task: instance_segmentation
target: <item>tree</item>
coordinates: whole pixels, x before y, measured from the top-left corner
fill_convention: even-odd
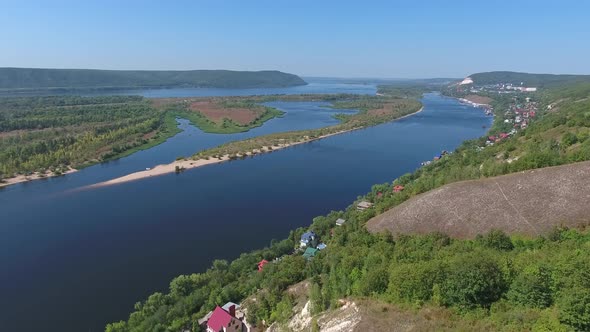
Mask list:
[[[433,294],[433,289],[436,284],[440,283],[444,280],[446,267],[438,261],[421,261],[421,262],[406,264],[392,266],[392,271],[390,279],[388,292],[392,298],[398,301],[404,301],[412,303],[417,302],[422,302],[430,300]]]
[[[362,295],[380,294],[385,292],[387,288],[389,281],[389,275],[387,270],[384,266],[371,269],[365,273],[361,280],[360,287],[360,291]]]
[[[562,144],[567,147],[572,145],[576,143],[578,140],[577,136],[574,133],[570,132],[566,132],[562,137]]]
[[[314,282],[311,287],[309,296],[311,303],[311,312],[312,314],[316,314],[324,310],[324,302],[323,300],[320,286],[316,283]]]
[[[590,291],[588,288],[576,287],[566,291],[562,294],[558,303],[560,321],[569,325],[581,331],[586,331],[590,330]]]
[[[524,271],[517,276],[511,285],[507,295],[508,299],[517,304],[534,307],[543,308],[550,306],[553,300],[552,287],[553,281],[551,275],[551,271],[545,267],[534,267]]]
[[[484,236],[479,238],[483,245],[487,247],[499,250],[513,250],[514,246],[509,236],[504,233],[504,232],[500,230],[496,229],[492,230]]]
[[[465,256],[461,256],[455,259],[451,262],[447,276],[441,286],[441,292],[443,303],[450,306],[456,306],[468,308],[479,307],[488,307],[500,298],[506,290],[507,286],[502,273],[501,269],[495,260],[486,254],[476,253]]]

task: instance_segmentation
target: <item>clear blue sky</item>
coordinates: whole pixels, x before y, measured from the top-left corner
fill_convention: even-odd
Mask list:
[[[0,0],[0,67],[132,69],[219,69],[252,70],[275,69],[306,76],[411,78],[424,77],[461,77],[474,72],[498,70],[557,73],[590,74],[590,1],[580,0],[532,1],[524,0],[502,1],[434,1],[283,1],[279,0],[201,1],[104,1],[14,1]]]

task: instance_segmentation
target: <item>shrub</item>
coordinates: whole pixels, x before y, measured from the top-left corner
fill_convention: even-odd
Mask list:
[[[586,288],[576,287],[564,292],[560,298],[558,305],[559,311],[559,317],[560,321],[569,325],[581,331],[586,331],[590,330],[590,290]]]
[[[553,281],[551,275],[551,271],[545,267],[536,267],[524,271],[517,276],[510,287],[507,296],[511,301],[517,304],[534,307],[543,308],[550,306],[552,303],[552,287]]]
[[[501,298],[506,290],[507,286],[500,267],[496,261],[489,256],[476,253],[459,257],[451,262],[447,276],[441,286],[441,292],[442,300],[445,305],[462,307],[466,308],[483,307],[488,307],[494,302]]]
[[[441,283],[444,278],[444,266],[438,262],[422,262],[398,265],[393,266],[389,282],[388,295],[395,301],[403,301],[412,303],[429,301],[433,295],[433,290],[437,283]]]
[[[508,250],[506,251],[513,250],[514,246],[509,236],[504,233],[503,231],[499,230],[492,230],[483,237],[478,237],[478,241],[480,241],[486,247],[498,250]]]
[[[566,132],[562,137],[562,144],[567,147],[568,146],[575,144],[578,140],[577,136],[574,133],[570,132]]]

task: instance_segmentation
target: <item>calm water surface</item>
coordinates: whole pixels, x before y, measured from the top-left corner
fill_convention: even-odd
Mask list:
[[[284,238],[291,229],[309,224],[314,217],[346,206],[359,195],[367,192],[372,184],[390,181],[402,174],[414,170],[421,161],[430,159],[444,149],[453,151],[463,140],[482,136],[492,120],[480,111],[432,93],[423,98],[424,111],[409,118],[247,159],[190,170],[178,175],[172,174],[120,185],[79,191],[73,189],[134,171],[231,140],[284,130],[320,127],[333,123],[333,111],[322,107],[321,103],[275,103],[271,105],[288,112],[284,118],[272,120],[263,126],[247,133],[232,135],[205,134],[183,121],[180,125],[185,131],[159,146],[111,163],[95,166],[65,177],[10,187],[0,193],[1,220],[0,227],[0,331],[101,331],[106,322],[125,319],[135,303],[155,291],[165,291],[170,280],[179,274],[203,271],[216,258],[232,259],[241,252],[265,246],[274,238]]]

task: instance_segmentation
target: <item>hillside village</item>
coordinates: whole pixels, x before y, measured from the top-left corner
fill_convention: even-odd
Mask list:
[[[561,266],[548,267],[558,285],[543,288],[549,299],[538,303],[515,291],[529,292],[526,282],[541,283],[545,281],[535,279],[539,273],[544,276],[545,266],[538,267],[535,258],[540,252],[554,260],[574,260],[567,241],[590,241],[588,235],[582,231],[561,228],[544,237],[530,239],[510,236],[502,231],[488,229],[495,220],[469,230],[469,238],[453,237],[458,234],[446,229],[443,233],[430,233],[439,219],[430,216],[420,230],[429,235],[415,235],[411,232],[421,225],[412,224],[407,232],[414,235],[386,234],[365,228],[370,220],[407,201],[445,189],[444,184],[471,179],[487,178],[492,189],[499,187],[496,175],[509,173],[510,167],[517,166],[527,169],[547,167],[543,164],[524,164],[522,158],[533,155],[527,147],[544,136],[535,136],[545,128],[554,128],[567,120],[553,121],[554,116],[565,115],[573,125],[580,126],[571,154],[579,149],[586,133],[587,119],[575,107],[581,104],[559,104],[560,110],[567,113],[555,113],[537,93],[519,90],[493,99],[491,94],[474,95],[469,89],[462,97],[487,112],[493,112],[494,124],[486,136],[467,142],[455,151],[443,151],[412,174],[403,175],[392,182],[374,185],[366,195],[359,197],[346,209],[315,218],[310,226],[292,231],[288,238],[267,248],[243,255],[224,269],[212,268],[206,272],[181,279],[194,278],[194,294],[209,293],[209,288],[201,287],[200,276],[206,276],[217,291],[249,285],[244,293],[224,293],[223,297],[213,297],[200,308],[214,309],[197,321],[204,331],[261,331],[278,323],[287,324],[305,312],[307,330],[315,326],[324,331],[329,321],[320,319],[324,314],[359,305],[361,299],[370,299],[369,304],[380,310],[402,310],[394,305],[412,303],[422,310],[440,310],[449,330],[473,330],[495,326],[511,312],[527,318],[517,322],[511,320],[511,330],[528,330],[535,321],[549,320],[548,326],[590,326],[576,321],[577,315],[566,316],[576,299],[566,292],[577,292],[577,276],[586,273],[586,268],[580,265],[579,270],[569,270]],[[533,201],[523,195],[524,203],[510,196],[517,190],[536,184],[558,187],[547,181],[536,182],[527,177],[522,182],[516,183],[513,192],[500,190],[494,195],[470,195],[478,205],[484,198],[493,202],[473,210],[485,211],[505,203],[509,208],[499,207],[503,211],[525,207]],[[498,312],[486,311],[482,321],[453,312],[454,308],[463,308],[469,312],[479,308],[489,309],[493,304]],[[509,221],[506,225],[530,228],[539,235],[521,210],[515,212],[519,223]],[[297,302],[288,294],[290,288],[305,282],[308,286],[301,296],[306,299]],[[444,225],[455,225],[454,231],[460,232],[465,223],[454,211]],[[424,209],[425,202],[418,209],[434,213],[456,208],[451,204],[441,204],[431,209]],[[497,262],[510,258],[518,261],[517,266],[504,266]],[[220,273],[231,279],[219,287],[215,280]],[[479,290],[472,292],[472,286],[491,293],[490,298],[479,298]],[[471,285],[471,280],[483,275],[485,279],[480,286]],[[459,193],[451,197],[457,206],[465,205],[465,200],[455,200]],[[484,164],[492,170],[498,165],[498,173],[482,171]],[[234,263],[237,269],[244,268],[237,277],[232,271]],[[179,298],[190,307],[191,297]],[[546,211],[559,211],[543,202]],[[572,132],[571,127],[564,125],[558,129]],[[510,279],[503,280],[502,273],[510,273]],[[535,169],[526,174],[543,174]],[[464,277],[471,271],[476,271],[469,279]],[[554,194],[568,193],[558,188]],[[564,291],[559,292],[550,287],[561,287]],[[533,212],[545,211],[532,206]],[[329,322],[336,322],[342,317],[332,318]],[[547,224],[544,231],[556,225]]]
[[[531,97],[522,93],[536,91],[536,89],[514,87],[509,84],[496,84],[475,88],[468,89],[473,94],[458,99],[462,102],[482,109],[489,115],[502,117],[502,128],[510,128],[510,130],[502,131],[496,134],[488,135],[484,145],[478,148],[483,149],[487,146],[491,146],[509,138],[521,130],[526,129],[530,122],[534,120],[538,111],[538,103]],[[229,302],[222,307],[218,306],[199,321],[199,325],[208,332],[250,332],[253,328],[246,320],[246,315],[239,305]],[[308,263],[322,250],[328,247],[313,230],[309,229],[302,234],[297,248],[293,251],[292,255],[302,255]],[[404,190],[404,186],[395,182],[388,188],[384,188],[369,199],[363,199],[357,202],[355,206],[357,211],[362,212],[373,208],[375,203],[386,196],[390,197]],[[475,94],[482,91],[488,93],[512,93],[513,95],[507,109],[503,109],[499,112],[495,112],[492,106],[493,99]],[[257,272],[262,272],[267,264],[279,262],[284,256],[271,261],[263,259],[257,264]],[[439,155],[435,156],[432,161],[426,161],[422,163],[423,167],[452,154],[452,152],[442,151]],[[334,227],[342,227],[347,221],[339,217],[334,223]],[[469,77],[458,85],[473,84]],[[334,233],[333,227],[329,233],[332,237]]]

